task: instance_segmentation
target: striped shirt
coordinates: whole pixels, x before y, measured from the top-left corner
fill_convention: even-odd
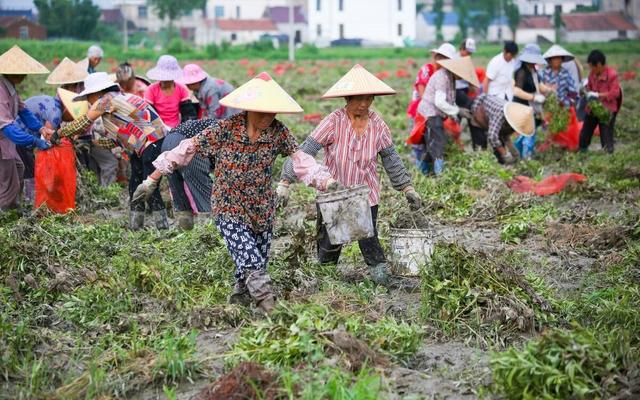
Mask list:
[[[549,67],[545,67],[540,73],[540,81],[546,85],[556,84],[557,88],[556,92],[559,100],[565,107],[570,107],[572,104],[577,94],[575,91],[575,82],[569,71],[563,67],[556,73]]]
[[[393,145],[389,128],[379,115],[373,111],[369,111],[369,119],[366,129],[362,134],[358,134],[353,128],[345,108],[340,108],[323,119],[313,132],[310,137],[322,146],[325,150],[325,163],[334,179],[346,186],[365,184],[370,188],[369,201],[371,206],[378,204],[379,200],[380,186],[377,171],[377,156],[380,151]]]
[[[455,84],[452,73],[441,67],[439,70],[435,72],[429,81],[424,92],[422,99],[418,108],[418,112],[426,118],[437,116],[446,117],[446,114],[444,113],[436,107],[435,102],[436,92],[441,91],[445,93],[447,103],[451,104],[455,104]]]

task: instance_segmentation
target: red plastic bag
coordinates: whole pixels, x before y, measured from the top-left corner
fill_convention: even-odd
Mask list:
[[[74,147],[69,140],[63,139],[60,145],[57,145],[48,150],[36,152],[35,161],[35,207],[45,206],[50,210],[57,213],[65,213],[75,208],[76,182],[76,163]]]
[[[544,196],[559,193],[568,185],[586,181],[587,177],[583,175],[574,173],[567,173],[559,175],[553,175],[546,178],[539,182],[525,176],[517,176],[511,181],[507,182],[507,186],[516,193],[526,193],[530,192],[540,196]]]
[[[557,145],[570,151],[576,151],[579,146],[579,138],[583,123],[579,121],[574,107],[570,107],[569,112],[569,122],[566,131],[555,134],[550,137],[550,141],[546,141],[538,147],[538,151],[543,152],[547,150],[552,143]]]
[[[409,137],[405,142],[410,145],[415,145],[419,144],[423,141],[423,137],[424,131],[426,127],[426,120],[421,114],[417,113],[414,119],[414,125],[412,130],[410,133]]]
[[[453,140],[461,149],[464,147],[460,139],[461,134],[462,130],[461,126],[455,120],[451,118],[446,118],[444,122],[443,126],[446,133],[451,136]]]

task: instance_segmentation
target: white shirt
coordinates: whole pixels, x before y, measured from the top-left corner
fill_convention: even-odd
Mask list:
[[[488,95],[495,96],[505,99],[512,100],[513,96],[513,92],[512,88],[513,84],[513,77],[516,63],[515,58],[508,62],[504,58],[503,53],[500,53],[491,60],[487,66],[486,75],[490,82],[489,81]]]

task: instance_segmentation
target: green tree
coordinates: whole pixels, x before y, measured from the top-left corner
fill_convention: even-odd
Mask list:
[[[444,20],[444,10],[443,12],[444,0],[435,0],[433,6],[433,10],[436,14],[435,20],[436,30],[436,37],[437,41],[443,41],[443,37],[442,28]]]
[[[178,0],[148,0],[148,3],[154,7],[161,19],[168,18],[168,42],[170,42],[173,34],[173,21],[179,18],[189,12],[195,9],[200,9],[204,8],[206,4],[206,0],[196,0],[192,1]]]
[[[469,2],[465,0],[454,0],[454,7],[458,14],[458,25],[460,30],[460,34],[462,39],[468,37],[469,21]]]
[[[504,9],[508,24],[513,34],[513,40],[516,41],[516,36],[517,28],[520,22],[521,18],[518,7],[513,0],[506,0],[504,5]]]
[[[47,30],[49,37],[67,37],[81,39],[93,39],[95,30],[100,16],[100,11],[98,7],[93,4],[91,0],[34,0],[34,3],[38,10],[39,16],[39,21]]]

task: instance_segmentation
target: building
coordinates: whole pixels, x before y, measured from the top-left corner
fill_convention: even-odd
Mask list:
[[[504,16],[498,18],[494,18],[490,23],[487,29],[486,41],[490,42],[501,42],[507,40],[514,40],[514,36],[508,23],[508,19]]]
[[[275,23],[280,33],[289,36],[291,28],[289,22],[289,7],[281,6],[277,6],[273,7],[267,7],[264,12],[262,17],[270,20]],[[294,42],[296,43],[306,42],[308,39],[308,29],[306,13],[302,6],[295,6],[293,16],[293,30]]]
[[[36,22],[37,18],[31,9],[6,9],[0,8],[0,17],[24,17],[32,21]]]
[[[640,26],[640,0],[600,0],[601,10],[605,12],[622,12],[626,15],[632,18],[636,26]]]
[[[419,42],[429,44],[437,41],[437,32],[436,23],[437,13],[429,11],[423,11],[418,14],[416,24],[416,40]],[[442,32],[443,40],[449,42],[453,41],[460,32],[459,21],[459,16],[457,12],[445,12],[442,25]]]
[[[599,42],[617,40],[638,39],[638,29],[629,17],[619,12],[609,12],[607,13],[577,13],[561,15],[563,26],[561,30],[562,39],[567,42],[573,43],[580,42]]]
[[[556,31],[549,16],[523,16],[516,31],[516,40],[520,43],[534,43],[549,42],[554,43],[556,40]]]
[[[233,45],[250,43],[260,40],[261,36],[266,35],[279,35],[278,28],[274,22],[269,19],[264,18],[262,19],[221,19],[209,21],[212,36],[208,38],[208,43],[213,43],[220,44],[223,42],[227,42]]]
[[[262,19],[266,8],[281,6],[282,7],[291,5],[303,7],[307,5],[305,0],[217,0],[207,0],[206,7],[206,14],[209,19]]]
[[[47,33],[46,28],[36,22],[33,21],[24,16],[4,16],[0,18],[0,37],[20,39],[32,39],[43,40],[47,38]]]
[[[421,7],[420,11],[433,11],[435,0],[417,0],[416,3],[417,6]],[[454,1],[452,0],[444,0],[443,3],[443,12],[447,13],[449,12],[453,12],[454,10]]]
[[[553,16],[557,11],[563,14],[574,12],[579,6],[590,7],[594,5],[594,0],[575,0],[571,1],[559,0],[517,0],[517,5],[521,15],[536,15],[534,16],[542,15]]]
[[[414,40],[416,35],[416,5],[415,0],[374,0],[360,1],[338,0],[307,0],[307,14],[309,30],[309,41],[321,46],[326,46],[331,41],[339,39],[364,39],[365,41],[396,46],[403,46],[405,39]]]

